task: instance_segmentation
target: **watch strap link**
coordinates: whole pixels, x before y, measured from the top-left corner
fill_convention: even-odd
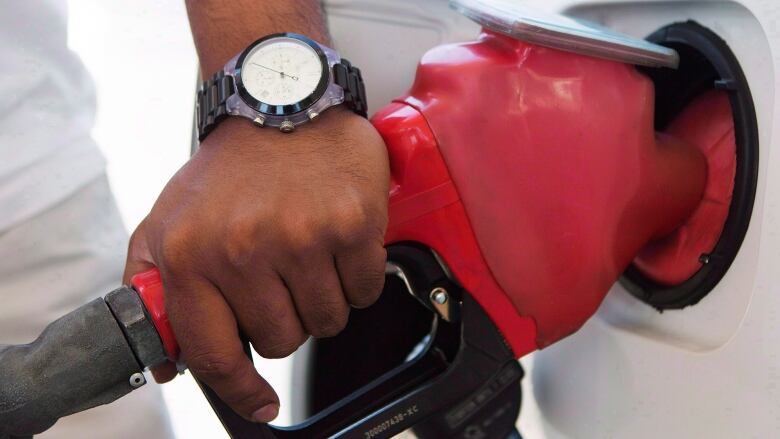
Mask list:
[[[341,58],[341,62],[333,65],[334,82],[344,90],[344,104],[354,112],[364,117],[367,117],[367,102],[365,88],[360,69],[352,65],[347,59]]]
[[[233,77],[224,73],[224,71],[219,71],[209,79],[203,82],[200,89],[197,94],[196,106],[198,137],[201,142],[208,135],[221,120],[228,116],[226,105],[227,100],[234,92],[234,82]]]

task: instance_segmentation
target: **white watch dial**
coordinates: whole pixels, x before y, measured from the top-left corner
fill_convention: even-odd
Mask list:
[[[281,37],[267,41],[255,48],[245,59],[241,68],[241,75],[243,86],[252,97],[265,104],[281,106],[296,104],[312,94],[316,89],[323,75],[323,66],[318,55],[309,45],[296,39]]]

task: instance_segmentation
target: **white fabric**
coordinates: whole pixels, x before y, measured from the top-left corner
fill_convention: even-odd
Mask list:
[[[53,320],[96,297],[104,295],[120,284],[128,237],[109,189],[107,178],[103,175],[89,183],[74,194],[36,216],[0,233],[0,344],[16,344],[30,342]],[[139,438],[166,439],[172,437],[159,386],[151,382],[116,402],[61,419],[55,426],[38,437],[46,439],[94,438]]]
[[[67,8],[64,0],[28,1],[0,0],[0,231],[33,216],[66,197],[104,172],[104,159],[90,135],[95,113],[95,93],[92,82],[78,57],[67,48]]]
[[[32,341],[48,323],[95,297],[102,296],[120,284],[128,238],[105,177],[105,162],[90,134],[95,114],[95,92],[92,82],[78,57],[67,48],[67,8],[64,0],[28,1],[0,0],[0,262],[0,344],[18,344]],[[46,439],[93,438],[173,438],[159,387],[151,383],[114,403],[62,419],[54,427],[38,437]]]

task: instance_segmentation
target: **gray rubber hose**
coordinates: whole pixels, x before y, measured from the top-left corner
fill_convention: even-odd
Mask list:
[[[59,418],[100,405],[109,403],[145,384],[142,367],[131,348],[122,328],[104,299],[97,299],[52,322],[35,341],[27,345],[0,346],[0,439],[30,437],[51,427]],[[84,431],[84,437],[90,437],[89,431]]]

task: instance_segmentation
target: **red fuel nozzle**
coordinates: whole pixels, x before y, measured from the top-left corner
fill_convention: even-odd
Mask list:
[[[486,30],[477,41],[437,47],[422,57],[414,84],[408,94],[378,112],[372,119],[388,146],[392,173],[388,243],[414,241],[432,248],[499,327],[518,357],[574,333],[597,309],[607,292],[638,254],[637,266],[662,281],[675,281],[702,266],[699,257],[720,235],[731,191],[729,167],[734,165],[734,148],[722,147],[719,160],[712,160],[713,145],[727,132],[731,119],[726,97],[701,97],[665,134],[654,131],[654,83],[631,65],[529,44]],[[678,265],[674,259],[683,254],[692,259]]]
[[[164,349],[167,356],[170,361],[174,362],[178,359],[179,353],[179,347],[170,324],[165,306],[164,295],[164,290],[159,270],[155,267],[144,272],[134,275],[131,279],[131,285],[138,293],[144,303],[146,309],[150,316],[163,344]]]

